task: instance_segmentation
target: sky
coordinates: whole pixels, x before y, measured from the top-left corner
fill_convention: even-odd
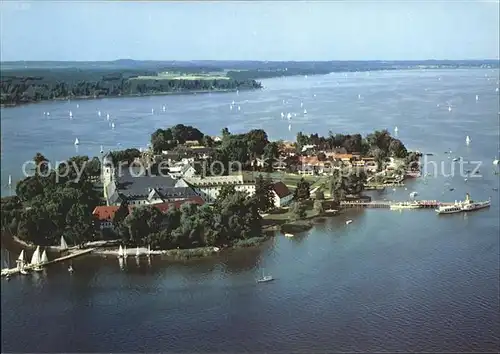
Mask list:
[[[252,1],[184,2],[164,1],[147,2],[97,1],[37,1],[1,0],[0,17],[1,60],[106,61],[120,59],[155,60],[409,60],[436,59],[499,59],[499,1],[455,1],[423,0],[383,1],[375,0],[303,1]]]

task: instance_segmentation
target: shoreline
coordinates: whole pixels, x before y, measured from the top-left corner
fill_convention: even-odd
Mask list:
[[[16,103],[1,104],[0,108],[13,108],[33,104],[37,104],[49,102],[60,102],[68,100],[79,100],[77,101],[92,100],[112,99],[123,98],[146,97],[159,96],[182,95],[193,95],[202,94],[217,93],[215,94],[223,93],[227,93],[239,91],[247,91],[263,89],[264,87],[259,88],[245,88],[241,89],[211,90],[184,91],[176,92],[166,92],[146,94],[130,94],[110,96],[101,96],[97,97],[91,96],[80,96],[50,99],[35,101]]]

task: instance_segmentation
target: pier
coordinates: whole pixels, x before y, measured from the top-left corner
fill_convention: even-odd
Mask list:
[[[41,267],[45,267],[52,264],[58,263],[84,255],[93,252],[96,248],[92,248],[88,249],[74,251],[69,254],[55,259],[51,261],[44,263],[38,265]],[[20,268],[12,268],[10,269],[2,269],[1,276],[14,275],[20,272]],[[31,264],[26,264],[23,269],[29,271],[36,266]]]
[[[409,201],[365,201],[359,200],[361,201],[342,201],[340,204],[341,207],[346,208],[352,208],[356,207],[367,208],[389,208],[394,205],[397,205],[401,203],[407,202]],[[435,200],[423,200],[421,201],[414,201],[422,208],[430,208],[434,209],[440,206],[446,206],[453,205],[453,202],[443,202]]]

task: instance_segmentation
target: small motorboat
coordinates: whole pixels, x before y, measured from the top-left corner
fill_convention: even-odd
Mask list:
[[[294,237],[294,235],[290,233],[285,233],[285,235],[284,233],[285,237]]]
[[[454,188],[449,188],[449,191],[454,191]]]
[[[68,272],[73,273],[74,271],[73,267],[72,266],[71,264],[68,268]]]
[[[350,219],[345,222],[346,224],[347,225],[348,225],[354,221]]]

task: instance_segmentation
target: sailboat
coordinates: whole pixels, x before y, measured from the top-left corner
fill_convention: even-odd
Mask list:
[[[480,100],[479,99],[479,96],[477,94],[476,96],[476,101]]]
[[[292,116],[291,113],[288,113],[287,115],[287,119],[290,120]]]
[[[115,128],[115,124],[113,121],[111,124],[111,128],[114,129]]]
[[[18,270],[24,268],[25,259],[25,255],[24,250],[22,250],[17,260],[16,261]]]
[[[283,117],[285,116],[283,112],[281,112],[281,118],[285,118]]]
[[[106,118],[109,122],[110,118],[109,112],[106,117]]]
[[[398,128],[397,125],[394,129],[395,133],[398,133]]]
[[[305,108],[304,110],[304,114],[307,114],[307,110]]]
[[[291,131],[292,125],[290,124],[289,123],[288,130]]]
[[[264,271],[262,271],[262,277],[257,280],[258,283],[269,282],[274,280],[274,278],[270,275],[264,275]]]
[[[148,253],[147,251],[148,258],[151,254],[151,247],[152,246],[148,245]]]
[[[471,142],[471,140],[469,136],[467,136],[466,139],[466,143],[468,146]]]
[[[10,174],[8,177],[8,185],[11,186],[12,184],[12,178]]]
[[[151,111],[152,114],[154,114],[154,108],[152,108]]]
[[[74,143],[75,147],[77,145],[79,145],[79,141],[78,138],[76,138]]]
[[[230,108],[231,111],[233,108],[233,106],[232,105],[229,106]]]
[[[140,255],[140,250],[138,246],[136,249],[136,257],[139,257]]]
[[[238,111],[242,110],[241,109],[241,108],[238,104]]]
[[[72,118],[73,116],[73,115],[72,111],[69,111],[69,117]]]
[[[32,256],[30,264],[31,265],[33,266],[33,270],[37,271],[41,271],[43,269],[40,267],[41,259],[40,250],[40,246],[37,246],[37,247]]]
[[[123,256],[124,258],[128,257],[128,252],[126,246],[124,246],[123,252]]]
[[[46,250],[44,250],[41,257],[41,263],[43,263],[44,264],[49,262],[48,256],[47,255]]]
[[[167,111],[166,110],[166,106],[164,104],[162,108],[163,112]]]
[[[60,243],[60,250],[63,251],[68,249],[68,246],[63,236],[61,236]]]
[[[78,105],[77,103],[76,108],[79,108],[79,104]]]
[[[97,111],[99,112],[97,113],[100,118],[101,116],[101,111]]]
[[[120,258],[124,257],[124,251],[121,245],[120,244],[118,251],[118,257],[120,257]]]
[[[103,147],[101,144],[100,149],[100,153],[102,154],[104,152]]]
[[[303,108],[303,102],[301,102],[300,107]]]
[[[500,161],[495,157],[495,159],[493,161],[493,165],[498,165]]]

